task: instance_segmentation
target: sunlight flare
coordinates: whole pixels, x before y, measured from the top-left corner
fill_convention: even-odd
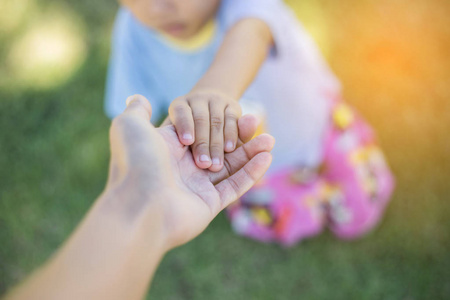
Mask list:
[[[86,56],[86,46],[83,33],[77,21],[66,12],[59,10],[57,14],[53,12],[49,14],[52,18],[44,16],[12,44],[8,58],[8,62],[10,66],[11,74],[16,84],[39,88],[50,88],[61,84],[67,80],[78,68],[84,60]]]

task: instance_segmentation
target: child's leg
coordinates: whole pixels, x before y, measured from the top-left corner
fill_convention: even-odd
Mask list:
[[[263,242],[278,242],[285,245],[292,245],[305,238],[316,235],[322,231],[326,219],[322,199],[324,185],[323,181],[315,178],[309,182],[299,182],[299,170],[286,169],[267,176],[235,204],[228,209],[228,214],[231,220],[234,230],[238,233]]]
[[[342,238],[356,238],[371,230],[379,221],[390,198],[394,184],[394,179],[381,151],[377,145],[371,128],[349,107],[341,102],[335,105],[332,115],[333,121],[325,145],[325,168],[324,177],[329,183],[327,207],[331,230],[338,236]]]

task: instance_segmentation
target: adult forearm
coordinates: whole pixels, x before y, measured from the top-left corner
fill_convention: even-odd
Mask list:
[[[165,252],[161,217],[153,207],[145,205],[139,213],[130,212],[127,200],[120,197],[104,194],[99,199],[83,221],[66,243],[49,261],[9,295],[8,299],[140,299],[144,296],[153,275]]]
[[[243,19],[232,27],[227,34],[211,66],[194,88],[193,91],[200,89],[212,89],[217,90],[235,99],[239,99],[253,80],[262,64],[266,58],[273,43],[272,35],[268,26],[262,21],[258,19]]]

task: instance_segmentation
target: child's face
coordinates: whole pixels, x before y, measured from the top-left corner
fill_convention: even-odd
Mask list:
[[[176,38],[185,39],[189,38],[196,34],[210,19],[214,17],[221,0],[118,0],[124,5],[129,8],[132,12],[141,22],[155,30],[167,34]]]

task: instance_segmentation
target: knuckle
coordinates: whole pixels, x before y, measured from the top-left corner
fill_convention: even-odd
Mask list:
[[[186,105],[184,103],[180,102],[173,102],[169,107],[169,112],[176,115],[184,114],[186,111]]]
[[[188,101],[190,102],[194,102],[198,103],[206,101],[207,99],[204,95],[200,94],[193,94],[188,97]]]
[[[203,150],[204,151],[208,151],[209,147],[209,142],[203,139],[197,139],[197,140],[194,146],[194,149],[197,151]]]
[[[177,116],[182,115],[186,113],[186,110],[184,106],[182,105],[176,105],[173,107],[173,111]]]
[[[217,116],[211,116],[210,122],[210,126],[215,129],[217,130],[221,130],[223,125],[223,119],[221,117]]]
[[[226,121],[229,122],[237,122],[238,116],[232,112],[227,111],[225,114]]]
[[[194,121],[197,126],[207,125],[208,123],[208,119],[205,115],[201,114],[197,114],[199,115],[194,115]]]
[[[216,154],[214,155],[222,156],[224,151],[223,149],[223,145],[216,143],[215,143],[210,146],[210,152]]]
[[[213,93],[210,97],[211,100],[215,102],[219,102],[219,101],[221,102],[225,100],[223,96],[222,98],[222,95],[214,94]]]

